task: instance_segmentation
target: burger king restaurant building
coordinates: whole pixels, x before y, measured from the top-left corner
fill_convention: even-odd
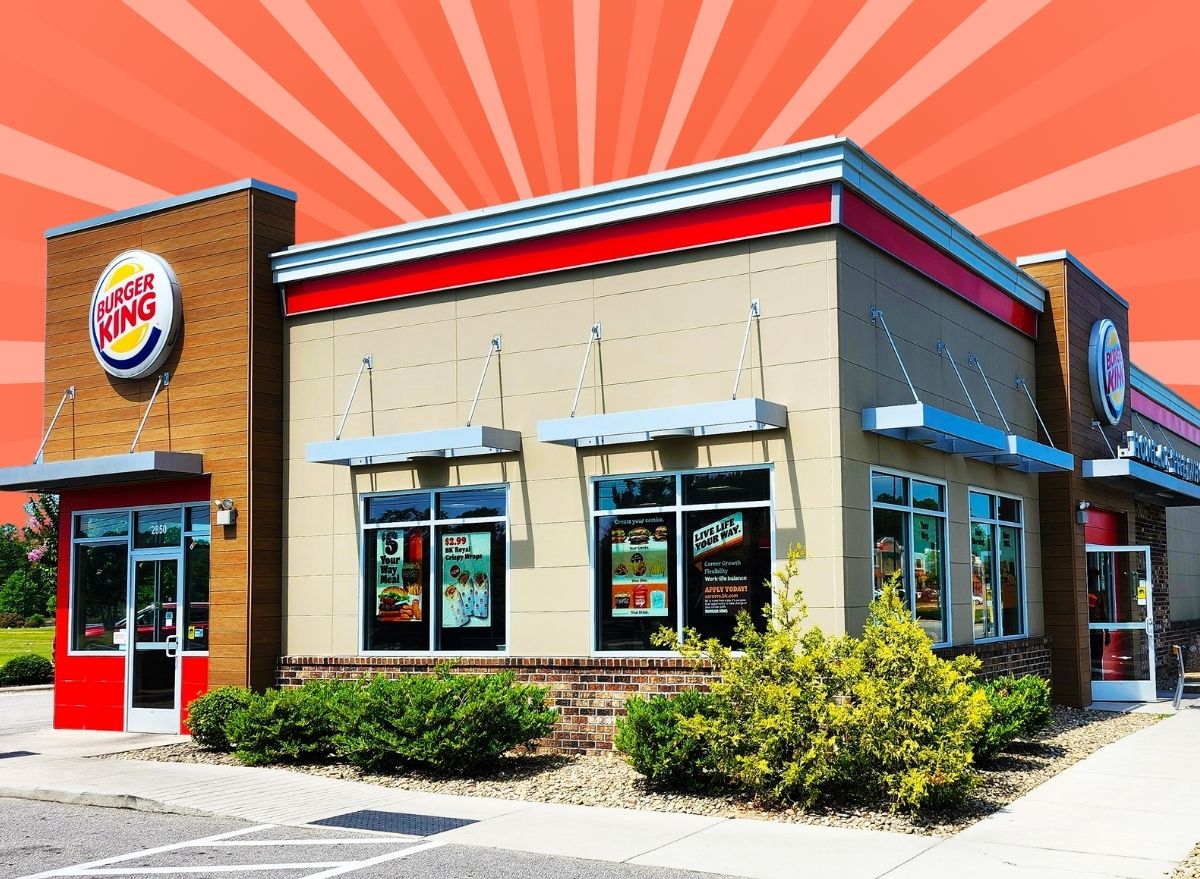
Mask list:
[[[606,748],[625,697],[703,684],[706,673],[650,643],[661,626],[729,639],[736,614],[769,602],[768,580],[794,543],[806,548],[799,572],[813,624],[853,633],[882,584],[895,577],[914,616],[942,653],[976,652],[987,672],[1044,673],[1062,703],[1151,698],[1169,673],[1168,647],[1200,639],[1200,411],[1128,362],[1128,303],[1066,251],[1008,261],[843,138],[828,138],[728,160],[329,241],[294,245],[294,195],[259,181],[238,182],[48,232],[45,443],[36,463],[0,470],[0,488],[59,493],[62,512],[54,721],[58,727],[178,731],[195,694],[222,684],[270,685],[320,677],[420,672],[453,657],[464,672],[506,669],[549,686],[562,713],[555,744],[575,751]]]

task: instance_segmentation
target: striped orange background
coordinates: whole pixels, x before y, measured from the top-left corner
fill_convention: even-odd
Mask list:
[[[0,226],[0,406],[6,414],[0,465],[31,459],[40,435],[45,228],[250,175],[298,191],[298,239],[312,240],[634,175],[831,133],[851,136],[907,181],[1008,255],[1068,248],[1132,302],[1132,359],[1200,404],[1200,265],[1192,256],[1200,247],[1200,67],[1195,61],[1200,5],[1187,0],[618,0],[40,0],[0,6],[5,43],[0,59]],[[19,498],[0,503],[0,520],[16,516]]]

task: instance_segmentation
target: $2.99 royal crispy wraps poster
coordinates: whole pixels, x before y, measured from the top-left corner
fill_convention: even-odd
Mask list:
[[[376,569],[377,617],[380,622],[419,622],[422,618],[422,600],[419,567],[414,563],[406,572],[404,560],[404,547],[403,532],[395,530],[378,530],[376,534]]]
[[[492,535],[490,530],[485,532],[446,534],[441,537],[442,627],[482,627],[491,625],[491,617]]]

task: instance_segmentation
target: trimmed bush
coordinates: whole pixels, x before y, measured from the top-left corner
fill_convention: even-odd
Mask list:
[[[516,683],[513,672],[485,675],[452,675],[444,667],[432,675],[408,675],[394,679],[378,676],[336,706],[338,731],[335,737],[336,752],[354,765],[373,772],[390,772],[415,767],[441,774],[460,775],[493,765],[509,750],[528,744],[551,733],[558,712],[546,705],[547,688]]]
[[[249,689],[236,686],[223,686],[205,693],[189,703],[187,723],[194,742],[204,748],[217,751],[228,751],[232,749],[232,745],[226,733],[226,728],[234,711],[248,706],[254,695]]]
[[[1019,677],[1005,676],[980,684],[979,689],[989,701],[992,715],[977,740],[974,748],[976,760],[989,761],[1016,738],[1032,736],[1049,726],[1052,719],[1052,706],[1049,683],[1035,674]]]
[[[43,615],[35,613],[26,618],[24,625],[25,628],[39,628],[45,625],[45,618]]]
[[[8,612],[0,612],[0,628],[20,628],[25,626],[25,618],[19,614]]]
[[[340,681],[310,681],[297,688],[276,689],[251,694],[245,705],[232,711],[225,726],[226,737],[234,747],[234,755],[239,761],[251,765],[285,762],[301,763],[318,761],[328,757],[333,751],[333,738],[336,731],[335,719],[339,713],[337,704],[362,688],[357,683]]]
[[[626,702],[627,715],[617,719],[614,746],[627,755],[627,761],[653,784],[680,790],[695,791],[709,790],[725,783],[710,741],[697,719],[710,722],[718,716],[719,701],[709,693],[691,690],[682,692],[673,697],[655,695],[647,699],[633,697]]]
[[[11,657],[0,669],[0,684],[9,685],[28,685],[45,683],[53,680],[53,665],[50,660],[32,653],[27,653]]]

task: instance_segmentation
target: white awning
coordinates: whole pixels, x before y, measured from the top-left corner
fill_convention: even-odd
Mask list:
[[[1023,472],[1071,471],[1074,467],[1074,456],[1051,447],[923,403],[914,403],[864,409],[862,416],[863,430],[926,446],[942,452],[961,455]]]
[[[521,451],[521,435],[516,431],[484,426],[468,427],[309,443],[306,450],[306,459],[311,462],[348,466],[366,466],[432,458],[457,458],[495,454],[515,453]]]
[[[203,475],[203,456],[197,453],[146,451],[127,454],[43,462],[30,465],[0,468],[0,490],[53,493],[65,489],[150,481]]]
[[[1130,458],[1113,458],[1088,460],[1083,461],[1083,477],[1111,480],[1121,487],[1162,506],[1189,506],[1200,505],[1200,485],[1179,478]]]
[[[758,398],[746,398],[680,406],[543,420],[538,423],[538,441],[580,447],[587,447],[642,442],[667,437],[701,437],[746,432],[783,429],[787,423],[786,406]]]

